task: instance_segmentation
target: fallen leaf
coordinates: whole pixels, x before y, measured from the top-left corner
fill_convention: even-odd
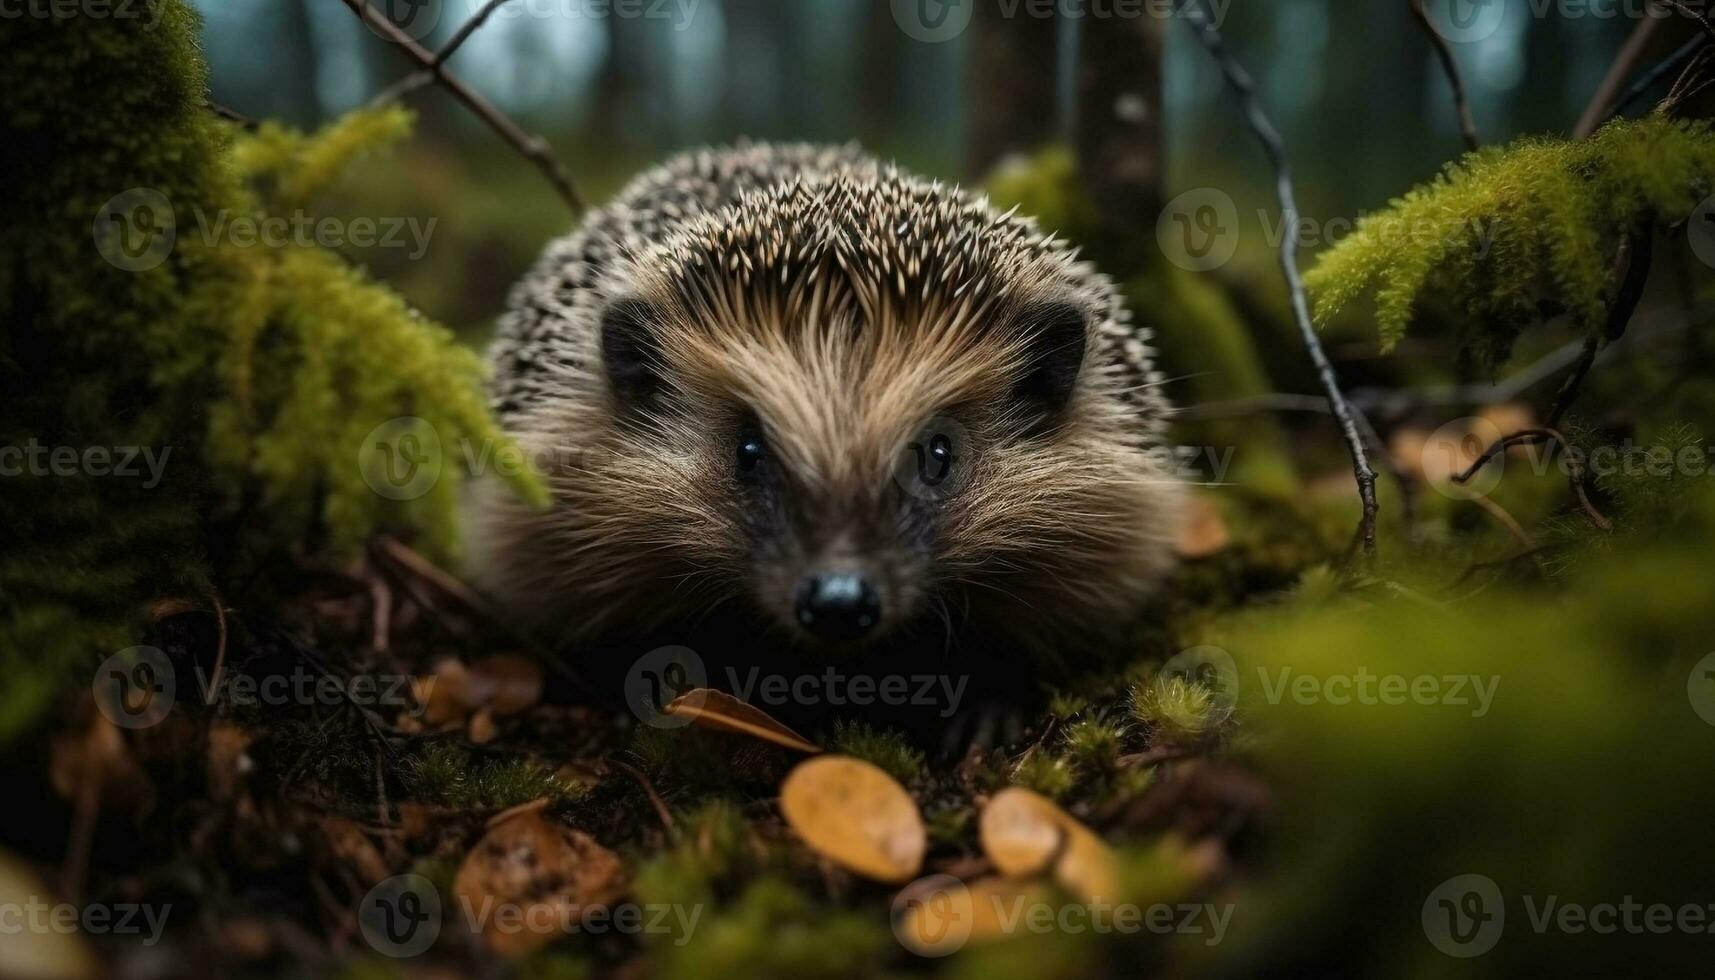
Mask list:
[[[697,688],[676,698],[663,709],[665,714],[689,717],[694,725],[756,737],[793,750],[809,753],[820,753],[822,749],[759,709],[729,694],[709,688]]]
[[[389,876],[389,868],[379,852],[359,825],[348,819],[332,816],[320,818],[320,828],[329,850],[338,860],[341,867],[352,871],[368,886]]]
[[[893,929],[901,944],[917,955],[929,957],[947,956],[973,942],[980,943],[1003,938],[1018,930],[1017,908],[1049,903],[1052,897],[1041,884],[992,875],[967,883],[946,875],[933,875],[915,881],[900,892],[893,902]]]
[[[491,708],[485,707],[480,709],[471,716],[468,728],[468,737],[473,744],[482,745],[493,741],[498,736],[498,730],[494,718],[494,713]]]
[[[999,872],[1012,876],[1030,876],[1044,872],[1063,850],[1066,836],[1059,808],[1044,797],[1028,790],[1009,788],[996,795],[981,812],[979,823],[980,846]]]
[[[1231,534],[1220,510],[1214,502],[1201,495],[1193,495],[1188,499],[1182,514],[1175,545],[1179,557],[1190,559],[1207,557],[1223,550],[1231,543]]]
[[[54,929],[17,929],[15,913],[13,927],[0,930],[0,976],[32,978],[36,980],[83,980],[97,975],[97,963],[77,932]],[[51,893],[30,871],[6,853],[0,853],[0,906],[15,910],[27,908]]]
[[[904,788],[880,768],[852,757],[823,755],[798,764],[781,785],[781,811],[790,825],[815,852],[860,875],[884,882],[904,882],[919,874],[927,844],[926,833],[917,805]]]
[[[532,660],[516,654],[502,654],[483,659],[472,666],[470,672],[477,693],[482,694],[482,704],[471,707],[486,706],[498,717],[505,717],[523,712],[536,705],[540,701],[545,676],[542,667]]]
[[[544,679],[542,668],[532,660],[514,654],[501,654],[467,665],[454,658],[446,658],[436,663],[432,676],[417,678],[413,685],[414,697],[425,706],[422,719],[432,727],[463,722],[474,713],[487,709],[493,718],[515,715],[535,706],[540,700]]]
[[[1103,839],[1048,799],[1022,787],[1011,787],[996,794],[980,815],[979,832],[983,849],[1000,872],[1013,875],[1034,875],[1049,867],[1057,881],[1072,892],[1089,901],[1117,899],[1116,858]]]
[[[610,905],[626,892],[625,868],[619,858],[586,834],[545,816],[542,807],[524,808],[493,826],[467,855],[456,876],[453,888],[463,914],[488,946],[508,959],[522,956],[573,930],[586,911]]]

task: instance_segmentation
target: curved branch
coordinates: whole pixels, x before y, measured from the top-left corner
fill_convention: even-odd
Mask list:
[[[1276,190],[1282,212],[1282,226],[1290,232],[1282,237],[1279,261],[1288,286],[1296,326],[1319,377],[1331,414],[1335,417],[1347,445],[1363,509],[1359,532],[1366,556],[1373,558],[1376,550],[1376,521],[1379,508],[1376,496],[1376,474],[1369,461],[1361,433],[1311,319],[1306,292],[1297,261],[1298,236],[1291,231],[1298,228],[1301,220],[1283,140],[1259,102],[1251,76],[1227,48],[1224,38],[1198,0],[1188,0],[1178,9],[1223,73],[1228,84],[1240,102],[1255,136],[1260,141],[1276,173]]]

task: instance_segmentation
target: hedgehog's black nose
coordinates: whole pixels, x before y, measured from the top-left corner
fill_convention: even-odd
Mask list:
[[[881,602],[878,593],[863,576],[848,571],[813,575],[801,584],[797,592],[796,612],[800,625],[823,640],[845,641],[858,639],[874,629],[881,619]]]

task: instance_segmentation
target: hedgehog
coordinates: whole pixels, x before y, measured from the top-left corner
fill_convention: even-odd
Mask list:
[[[542,510],[493,491],[478,498],[470,540],[478,580],[525,624],[575,660],[625,665],[655,644],[680,643],[717,662],[857,670],[927,665],[977,678],[975,705],[1016,703],[1013,693],[1113,653],[1128,642],[1170,565],[1181,492],[1164,439],[1169,412],[1145,330],[1134,326],[1111,280],[1028,217],[993,207],[984,196],[880,162],[855,146],[744,144],[689,152],[641,175],[547,252],[514,291],[491,350],[493,407],[503,427],[539,466],[553,502]]]

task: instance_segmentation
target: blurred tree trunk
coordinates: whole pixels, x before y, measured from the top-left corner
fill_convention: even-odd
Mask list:
[[[888,0],[871,0],[862,33],[861,84],[857,114],[860,140],[867,146],[881,148],[887,144],[901,107],[902,97],[901,73],[902,69],[901,45],[907,40],[895,21]]]
[[[289,0],[278,8],[278,33],[270,42],[275,70],[270,73],[275,82],[265,93],[274,110],[267,115],[278,115],[302,127],[314,127],[322,121],[323,114],[317,86],[318,64],[317,47],[308,0]]]
[[[1165,157],[1161,89],[1164,21],[1153,16],[1085,17],[1078,26],[1076,111],[1073,142],[1083,183],[1094,206],[1097,225],[1092,245],[1124,265],[1141,240],[1154,241],[1151,231],[1161,208]]]
[[[651,42],[648,19],[628,16],[601,17],[607,31],[609,44],[606,61],[596,81],[593,118],[600,145],[613,146],[630,153],[654,152],[660,122],[658,86],[662,79],[651,77]]]
[[[1004,16],[997,0],[977,1],[969,34],[972,44],[967,90],[970,124],[967,171],[978,180],[1008,154],[1031,151],[1059,136],[1057,88],[1059,79],[1058,36],[1060,18],[1028,16],[1021,5],[1011,17]]]

